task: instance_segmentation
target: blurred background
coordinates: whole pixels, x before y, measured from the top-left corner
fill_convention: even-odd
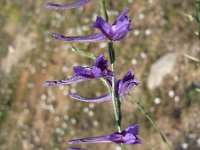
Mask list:
[[[104,135],[115,132],[114,119],[112,103],[108,102],[96,104],[88,103],[81,103],[72,99],[68,95],[69,92],[75,92],[82,95],[90,97],[100,96],[106,92],[102,83],[98,80],[79,83],[67,86],[43,87],[43,81],[62,79],[73,76],[72,67],[78,65],[91,66],[93,62],[89,59],[75,54],[71,51],[69,43],[51,39],[50,33],[54,32],[66,35],[86,35],[97,32],[89,27],[98,15],[100,15],[99,6],[99,2],[95,0],[83,7],[76,9],[62,11],[46,9],[43,4],[50,1],[44,0],[36,1],[14,0],[1,0],[0,3],[0,84],[0,150],[60,150],[69,148],[67,141],[71,139],[92,136]],[[131,95],[140,102],[156,121],[168,138],[174,150],[200,150],[200,93],[196,90],[200,85],[200,70],[198,65],[183,55],[187,54],[200,59],[200,42],[195,33],[198,29],[196,23],[189,20],[185,15],[194,13],[194,5],[192,0],[129,0],[117,1],[115,0],[106,2],[111,23],[127,7],[131,10],[128,14],[132,21],[132,30],[128,36],[123,40],[115,44],[117,63],[117,77],[121,78],[130,68],[134,68],[133,73],[139,81],[140,85],[131,91]],[[123,129],[132,123],[138,123],[140,126],[140,138],[144,141],[142,145],[127,146],[127,150],[167,150],[167,148],[158,134],[137,107],[125,98],[122,104],[123,119],[122,124]],[[106,43],[83,43],[85,44],[70,43],[80,49],[93,53],[96,55],[103,53],[108,60]],[[94,150],[105,150],[109,149],[120,150],[117,145],[111,143],[109,144],[85,144],[77,146]],[[55,0],[51,2],[68,3],[74,2],[72,0],[63,0],[57,1]]]

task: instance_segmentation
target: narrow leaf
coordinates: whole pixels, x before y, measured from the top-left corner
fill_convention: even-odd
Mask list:
[[[75,52],[75,53],[85,57],[89,58],[93,60],[97,59],[96,58],[94,54],[81,50],[71,45],[70,46],[72,51]]]

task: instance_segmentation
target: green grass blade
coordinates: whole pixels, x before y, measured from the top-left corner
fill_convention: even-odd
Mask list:
[[[153,119],[151,116],[150,118],[150,116],[147,112],[146,110],[145,112],[145,109],[141,103],[136,100],[129,94],[128,96],[130,101],[134,103],[140,110],[145,116],[149,121],[155,129],[160,135],[163,141],[167,146],[168,150],[172,150],[172,148],[168,141],[167,137],[162,132],[156,123]]]

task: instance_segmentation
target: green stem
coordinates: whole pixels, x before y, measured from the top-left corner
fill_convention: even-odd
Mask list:
[[[198,30],[198,36],[200,40],[200,0],[194,0],[195,10],[195,19],[197,23],[198,28],[199,32]]]
[[[116,125],[119,133],[120,131],[121,133],[120,120],[119,113],[120,111],[118,106],[119,106],[115,98],[115,77],[112,77],[112,87],[111,91],[112,101],[114,110]],[[110,41],[108,43],[109,54],[111,63],[111,69],[113,72],[114,74],[115,68],[115,59],[113,59],[115,56],[113,45],[113,43],[114,42]],[[101,12],[105,20],[108,21],[108,17],[105,3],[105,0],[100,0],[100,2]]]
[[[172,150],[172,148],[168,141],[167,137],[162,132],[156,123],[145,110],[143,106],[129,94],[128,93],[129,100],[133,102],[140,110],[145,116],[149,121],[155,129],[160,135],[163,141],[167,146],[168,150]]]
[[[121,133],[121,121],[122,117],[121,112],[121,104],[120,100],[116,98],[115,91],[115,77],[112,77],[112,86],[111,93],[112,101],[114,110],[116,125],[119,133],[120,131]],[[111,65],[111,70],[115,75],[115,53],[113,45],[113,42],[111,41],[108,42],[108,47],[110,59]],[[121,144],[121,149],[124,150],[126,149],[124,144]]]
[[[121,106],[120,100],[117,100],[115,94],[115,77],[112,77],[112,88],[111,92],[112,100],[114,111],[115,116],[116,124],[118,131],[119,132],[121,132],[121,111],[120,106],[121,108],[120,104]],[[111,65],[111,69],[114,73],[115,69],[115,63],[112,63]],[[126,150],[126,148],[124,144],[121,144],[121,148],[122,150]]]
[[[109,89],[109,91],[111,94],[113,106],[115,117],[116,125],[119,133],[120,131],[121,133],[121,112],[120,107],[121,103],[116,99],[115,92],[115,77],[112,77],[112,87],[111,91]],[[113,72],[114,74],[115,70],[115,55],[113,46],[113,42],[111,41],[109,41],[108,44],[109,53],[111,64],[111,69]],[[105,0],[100,0],[101,13],[104,19],[108,22],[108,16],[105,3]],[[106,82],[103,78],[102,80],[104,84],[105,86],[106,84],[106,88],[109,88],[107,81]],[[121,144],[121,148],[122,150],[126,150],[125,145]]]
[[[105,0],[100,0],[100,4],[101,12],[102,15],[106,22],[107,21],[108,23],[108,16],[106,7],[105,2]]]
[[[119,111],[120,111],[117,104],[115,97],[115,77],[112,77],[112,88],[111,93],[112,101],[114,110],[116,125],[119,133],[120,132],[121,132],[120,122]],[[114,64],[115,63],[111,64],[111,69],[114,73]]]

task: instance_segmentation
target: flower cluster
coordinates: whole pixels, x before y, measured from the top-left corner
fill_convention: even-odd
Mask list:
[[[86,102],[102,102],[107,101],[112,99],[112,95],[113,93],[116,99],[121,100],[131,91],[133,87],[137,86],[139,83],[132,74],[132,70],[130,70],[126,73],[122,79],[117,80],[114,71],[108,69],[108,62],[101,53],[96,59],[91,67],[75,66],[73,69],[74,73],[73,77],[64,79],[63,80],[47,81],[42,85],[47,86],[53,86],[71,84],[88,80],[95,79],[104,79],[110,89],[108,94],[99,97],[93,98],[89,98],[72,93],[69,94],[73,99]],[[131,29],[131,20],[127,17],[128,9],[125,9],[116,20],[113,24],[110,24],[101,17],[99,16],[97,17],[95,22],[92,24],[92,28],[96,28],[100,31],[97,33],[85,36],[65,36],[60,34],[54,33],[52,35],[53,38],[63,41],[74,42],[95,42],[105,40],[112,42],[122,40],[128,33]],[[117,132],[104,136],[100,136],[87,138],[77,139],[69,141],[69,144],[92,143],[99,143],[112,142],[118,144],[142,144],[141,140],[138,138],[138,134],[139,128],[137,124],[130,124],[125,130],[121,132]],[[78,0],[71,4],[62,5],[62,4],[51,3],[47,3],[45,6],[48,8],[57,9],[59,10],[76,8],[84,5],[90,2],[92,0]],[[68,150],[85,150],[80,148],[71,148]],[[111,92],[114,87],[114,93]]]

